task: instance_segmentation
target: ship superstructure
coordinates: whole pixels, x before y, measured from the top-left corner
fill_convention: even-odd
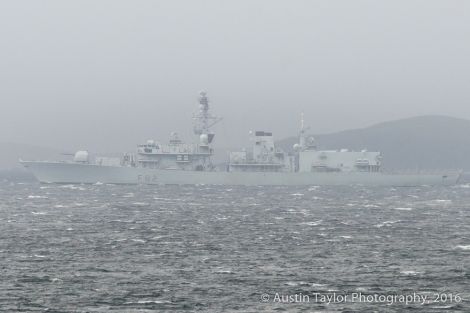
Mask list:
[[[358,151],[349,151],[348,149],[332,150],[318,150],[314,137],[306,135],[306,131],[302,113],[301,125],[299,136],[299,142],[293,146],[293,153],[287,153],[276,146],[271,132],[261,131],[256,131],[252,139],[253,145],[251,150],[244,149],[238,152],[231,152],[229,160],[229,171],[238,172],[349,172],[380,172],[382,157],[380,152],[371,152],[366,150]]]
[[[213,152],[211,145],[215,135],[210,129],[214,125],[221,119],[212,115],[209,113],[209,100],[205,91],[201,91],[199,97],[199,112],[193,115],[194,125],[194,132],[198,137],[199,141],[196,143],[186,143],[181,140],[176,132],[171,133],[170,138],[168,143],[162,144],[154,140],[149,140],[144,144],[138,145],[137,151],[137,155],[127,154],[124,156],[122,166],[135,166],[152,169],[180,170],[199,171],[213,170],[213,166],[211,159]]]
[[[228,170],[232,172],[289,172],[293,170],[292,158],[289,156],[282,150],[276,147],[274,141],[272,133],[263,131],[255,131],[253,138],[252,136],[253,146],[250,152],[245,149],[241,151],[229,153],[229,161]]]

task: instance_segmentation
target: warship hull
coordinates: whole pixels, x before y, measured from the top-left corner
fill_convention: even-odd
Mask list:
[[[460,177],[460,173],[424,174],[418,173],[414,174],[355,172],[322,173],[318,172],[237,172],[173,170],[153,169],[138,167],[116,166],[108,166],[76,163],[39,161],[20,161],[24,166],[29,169],[38,180],[43,183],[77,183],[92,184],[96,183],[119,184],[156,184],[195,185],[199,184],[214,185],[242,185],[246,186],[269,185],[355,185],[378,186],[409,186],[432,185],[452,185],[457,183]]]

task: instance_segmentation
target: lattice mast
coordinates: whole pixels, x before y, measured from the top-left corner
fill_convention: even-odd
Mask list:
[[[215,135],[210,130],[210,128],[220,121],[222,118],[217,117],[212,115],[209,111],[209,100],[207,96],[207,92],[201,91],[198,98],[199,104],[199,112],[193,115],[194,125],[194,133],[197,135],[202,135],[204,134],[209,136],[209,143]]]

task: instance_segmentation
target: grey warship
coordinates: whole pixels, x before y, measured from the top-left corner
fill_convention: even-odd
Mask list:
[[[213,144],[215,135],[211,128],[222,119],[211,115],[209,108],[209,102],[206,92],[199,92],[199,112],[193,115],[194,125],[194,133],[197,137],[197,143],[185,143],[173,132],[167,144],[162,144],[154,140],[149,140],[144,144],[138,145],[136,153],[124,154],[121,158],[93,157],[86,151],[77,151],[71,161],[20,161],[41,183],[81,183],[136,184],[171,184],[244,185],[248,186],[265,185],[351,185],[386,186],[451,185],[457,183],[460,177],[459,172],[437,173],[387,173],[382,170],[382,156],[380,152],[366,151],[350,151],[346,149],[334,150],[319,150],[313,137],[307,135],[302,116],[298,143],[294,145],[293,152],[287,153],[276,146],[271,131],[256,131],[251,133],[253,145],[252,149],[246,149],[229,153],[228,162],[223,166],[215,166],[212,160],[214,153]]]

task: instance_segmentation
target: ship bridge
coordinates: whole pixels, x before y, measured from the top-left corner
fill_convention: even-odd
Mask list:
[[[215,134],[209,129],[221,119],[210,114],[209,109],[209,101],[206,92],[201,92],[199,96],[199,112],[193,116],[194,124],[194,132],[198,137],[198,143],[184,143],[175,132],[171,133],[168,143],[161,144],[153,140],[149,140],[144,144],[138,145],[136,166],[147,168],[164,169],[196,170],[201,171],[213,168],[210,158],[213,154],[212,144]],[[134,158],[128,158],[130,161]]]

